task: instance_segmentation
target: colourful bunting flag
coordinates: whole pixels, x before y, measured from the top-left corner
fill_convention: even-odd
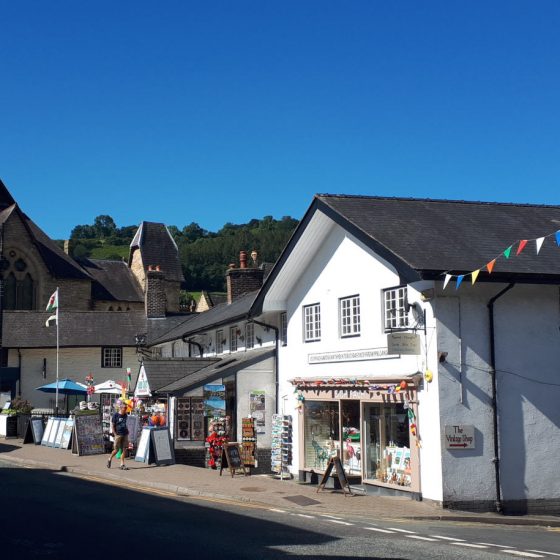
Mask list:
[[[493,270],[495,263],[496,263],[496,259],[491,260],[486,266],[487,269],[489,274],[491,274]]]
[[[543,244],[545,237],[541,237],[537,239],[536,240],[536,251],[537,255],[538,255]]]
[[[443,287],[443,289],[445,289],[453,275],[447,274],[445,276]]]
[[[456,289],[458,289],[463,280],[464,276],[465,275],[459,275],[458,277],[457,275],[456,285]]]
[[[517,257],[523,250],[527,244],[528,240],[520,240],[516,254]]]
[[[509,260],[510,256],[511,250],[513,246],[514,245],[510,245],[503,253],[503,254],[507,260],[508,258]]]
[[[480,269],[479,269],[477,270],[476,270],[471,273],[472,281],[472,285],[474,285],[476,281],[480,271]]]

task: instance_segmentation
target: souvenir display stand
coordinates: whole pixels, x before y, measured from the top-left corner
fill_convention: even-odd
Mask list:
[[[292,478],[288,468],[292,463],[292,417],[289,415],[275,414],[272,417],[272,434],[271,457],[271,469],[280,479],[288,478]]]
[[[257,437],[256,439],[255,421],[252,417],[242,419],[242,436],[241,455],[242,461],[245,467],[256,467],[258,466],[256,458],[256,445]]]
[[[228,435],[229,431],[226,417],[214,417],[209,422],[209,434],[206,439],[206,462],[208,466],[213,469],[220,468],[223,449],[224,445],[228,443],[229,439]]]

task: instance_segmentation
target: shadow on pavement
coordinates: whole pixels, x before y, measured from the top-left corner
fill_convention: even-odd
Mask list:
[[[2,443],[0,443],[0,453],[6,453],[14,451],[20,448],[21,447],[13,445]]]

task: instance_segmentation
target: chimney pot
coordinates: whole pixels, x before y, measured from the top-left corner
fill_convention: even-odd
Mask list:
[[[243,269],[247,268],[247,255],[246,251],[240,251],[239,260],[240,258],[240,268]]]

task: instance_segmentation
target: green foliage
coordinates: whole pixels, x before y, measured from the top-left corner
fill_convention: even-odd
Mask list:
[[[181,229],[176,226],[168,227],[179,249],[179,256],[188,289],[221,292],[225,291],[225,273],[230,262],[238,264],[239,251],[244,250],[249,253],[253,250],[257,250],[259,266],[262,262],[274,263],[283,249],[299,222],[288,216],[276,221],[271,215],[260,219],[252,219],[246,224],[235,224],[228,222],[217,233],[209,232],[193,221]],[[107,215],[102,215],[95,218],[93,225],[79,225],[72,230],[71,237],[74,243],[72,253],[75,258],[88,257],[96,259],[115,259],[128,258],[129,246],[136,231],[136,226],[117,227],[113,219]],[[186,304],[190,301],[185,294],[182,303]]]

